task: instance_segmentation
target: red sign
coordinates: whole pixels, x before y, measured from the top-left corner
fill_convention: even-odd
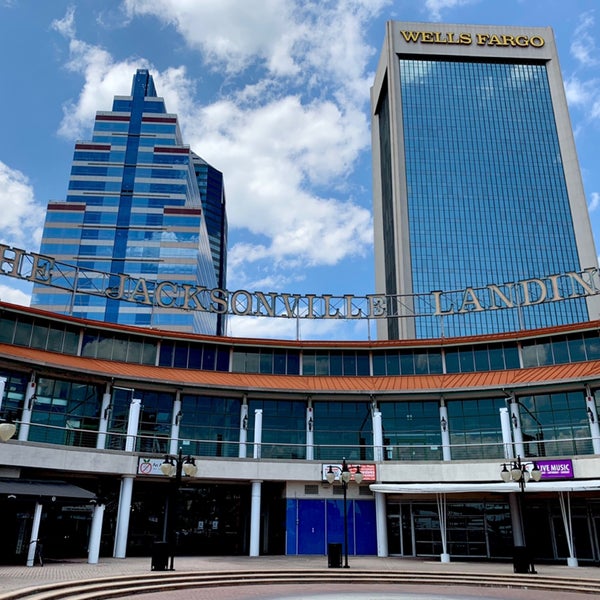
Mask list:
[[[352,480],[354,479],[354,475],[359,467],[364,481],[376,481],[376,464],[347,464],[348,468],[352,475]],[[322,478],[325,482],[327,479],[327,474],[330,468],[335,475],[335,480],[339,481],[340,476],[342,469],[342,464],[322,464]]]

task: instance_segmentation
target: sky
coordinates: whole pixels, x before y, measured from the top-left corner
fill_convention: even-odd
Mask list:
[[[149,69],[170,113],[177,113],[185,144],[224,174],[229,228],[227,289],[269,292],[363,296],[375,292],[373,242],[370,117],[370,90],[388,20],[524,26],[549,26],[554,29],[596,246],[600,247],[600,3],[596,0],[279,0],[51,0],[0,0],[0,243],[37,253],[48,201],[65,200],[75,140],[89,140],[96,111],[111,110],[113,95],[130,95],[132,77],[138,67]],[[227,334],[236,337],[344,340],[375,339],[375,326],[365,321],[314,320],[297,322],[287,319],[231,317]],[[31,286],[10,277],[0,277],[0,300],[28,306]]]

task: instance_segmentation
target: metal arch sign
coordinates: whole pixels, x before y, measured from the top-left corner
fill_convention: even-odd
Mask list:
[[[240,316],[304,319],[377,319],[423,317],[439,317],[531,306],[539,304],[592,296],[600,294],[600,273],[598,267],[499,284],[448,291],[434,291],[424,294],[397,295],[369,294],[365,296],[322,294],[297,294],[240,290],[235,291],[133,277],[126,274],[114,274],[83,268],[58,261],[51,257],[0,244],[0,274],[10,277],[79,294],[92,295],[154,307]]]

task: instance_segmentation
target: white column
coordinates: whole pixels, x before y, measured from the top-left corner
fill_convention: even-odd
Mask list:
[[[255,409],[254,435],[253,459],[261,459],[261,451],[262,429],[262,409]]]
[[[109,384],[107,384],[105,392],[102,397],[102,402],[100,412],[100,417],[97,440],[96,447],[98,449],[106,449],[106,440],[111,410],[111,400],[112,398]]]
[[[586,410],[588,417],[594,454],[600,454],[600,425],[598,421],[598,414],[594,397],[589,388],[586,388]]]
[[[126,554],[126,550],[130,515],[133,484],[134,477],[130,476],[122,476],[119,500],[115,538],[113,557],[118,558],[125,558]]]
[[[512,430],[514,439],[514,451],[517,456],[524,458],[525,454],[521,424],[519,406],[515,398],[512,396],[510,406],[510,418],[512,426]]]
[[[176,455],[180,447],[180,424],[182,416],[182,406],[180,390],[177,390],[175,399],[173,405],[169,449],[169,454]]]
[[[0,412],[2,408],[3,397],[4,395],[6,381],[7,381],[5,377],[0,377]]]
[[[139,419],[141,408],[141,399],[133,398],[131,401],[130,405],[127,429],[127,434],[125,446],[125,452],[134,452],[135,448],[139,425]]]
[[[249,557],[258,557],[260,553],[260,518],[261,496],[261,481],[252,481],[251,502],[251,513],[250,536],[250,548]]]
[[[308,406],[306,410],[306,460],[314,460],[314,417],[313,410],[312,406]]]
[[[30,567],[34,566],[35,554],[39,536],[39,531],[43,508],[41,503],[37,502],[35,506],[31,533],[29,546],[28,550],[26,566]]]
[[[561,492],[559,494],[559,499],[567,543],[568,544],[569,556],[567,559],[567,566],[572,567],[578,567],[578,559],[576,558],[573,532],[572,525],[571,509],[570,496],[570,492]],[[565,500],[565,494],[566,496],[566,503]]]
[[[97,504],[94,508],[89,538],[88,551],[88,564],[98,564],[99,556],[103,520],[105,505],[103,504]]]
[[[239,441],[239,451],[238,458],[247,458],[247,449],[248,421],[248,406],[246,402],[246,398],[245,397],[240,409],[240,418]]]
[[[451,459],[450,434],[449,430],[450,426],[447,409],[442,399],[442,402],[439,408],[440,425],[442,444],[442,456],[444,461],[450,461]]]
[[[515,459],[514,449],[513,448],[511,426],[508,408],[499,408],[501,429],[503,445],[503,455],[505,459],[510,460]]]
[[[443,563],[450,563],[450,555],[447,550],[447,501],[445,492],[436,494],[438,510],[442,548],[442,552],[440,556],[440,561]]]
[[[23,406],[21,417],[21,422],[19,427],[18,440],[21,441],[27,441],[28,439],[32,413],[33,407],[33,402],[32,398],[35,396],[36,390],[35,374],[33,374],[27,386]]]
[[[372,412],[373,443],[374,449],[374,462],[383,462],[384,459],[383,436],[382,413],[375,408]]]
[[[389,552],[388,549],[387,524],[387,514],[385,494],[380,492],[374,492],[374,496],[376,516],[376,528],[377,550],[377,557],[387,557]]]

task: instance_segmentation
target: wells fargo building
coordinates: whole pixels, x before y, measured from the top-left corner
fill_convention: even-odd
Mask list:
[[[395,309],[400,318],[380,322],[379,339],[473,335],[585,321],[600,316],[598,298],[542,303],[522,311],[518,306],[570,292],[568,282],[560,281],[557,288],[538,283],[540,278],[598,265],[552,29],[388,22],[384,45],[371,94],[372,116],[376,277],[377,293],[417,295],[414,299],[404,297]],[[440,307],[447,317],[411,317],[424,313],[417,296],[435,290],[461,290],[489,285],[501,286],[504,296],[502,304],[515,307],[511,310],[478,310],[480,302],[487,309],[497,300],[457,294],[455,300]],[[518,279],[532,281],[525,290],[502,285]]]

